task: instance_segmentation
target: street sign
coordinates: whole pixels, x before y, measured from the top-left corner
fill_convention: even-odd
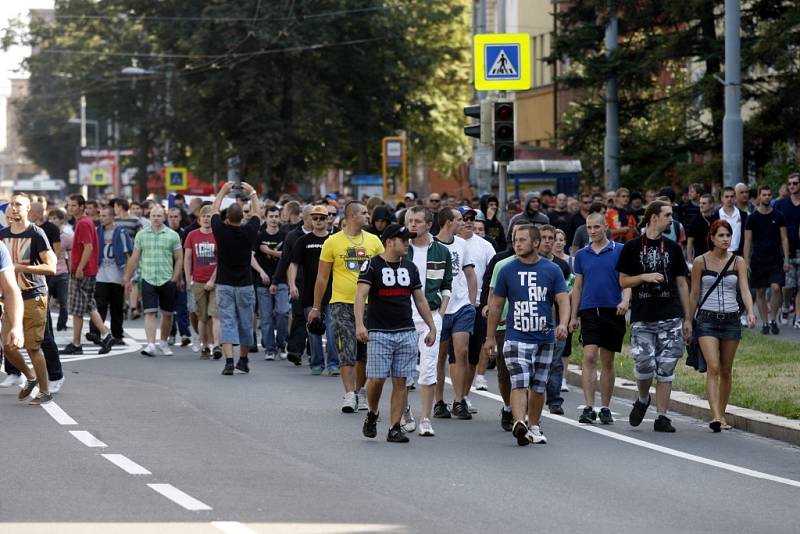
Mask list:
[[[480,91],[501,90],[529,90],[532,86],[532,78],[530,36],[526,34],[476,34],[474,38],[473,47],[475,88]]]
[[[398,136],[390,136],[382,138],[382,162],[383,190],[383,197],[386,201],[391,195],[397,195],[402,194],[408,190],[407,165],[406,141],[404,137]],[[390,172],[390,168],[399,170],[399,178],[396,171]],[[398,181],[401,181],[402,191],[398,189]]]
[[[97,167],[92,170],[91,177],[91,185],[96,186],[105,186],[110,185],[110,176],[103,168]]]
[[[165,178],[166,176],[165,185],[166,189],[174,191],[181,190],[186,190],[188,187],[188,172],[186,168],[182,167],[171,167],[166,169]]]

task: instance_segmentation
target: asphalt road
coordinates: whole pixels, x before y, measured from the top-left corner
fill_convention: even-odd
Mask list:
[[[499,401],[494,393],[470,395],[479,412],[472,421],[434,420],[436,438],[412,436],[409,444],[387,444],[385,416],[374,441],[360,435],[364,414],[342,415],[340,379],[316,376],[285,361],[266,362],[254,357],[249,375],[221,376],[221,362],[203,361],[188,349],[176,349],[173,357],[146,358],[131,344],[132,352],[65,363],[66,381],[54,408],[31,407],[16,400],[16,391],[0,389],[0,416],[4,456],[0,500],[0,533],[31,532],[461,532],[509,531],[622,532],[645,530],[653,532],[797,532],[797,505],[800,501],[800,448],[734,430],[713,435],[701,421],[671,414],[677,434],[657,434],[652,431],[653,410],[637,430],[627,425],[628,401],[614,401],[611,409],[619,414],[617,425],[584,427],[575,421],[582,398],[575,389],[566,395],[567,417],[549,417],[542,422],[549,444],[523,447],[499,427]],[[381,408],[388,413],[388,385]],[[419,404],[418,393],[411,392],[412,407]],[[142,331],[130,328],[136,338]]]

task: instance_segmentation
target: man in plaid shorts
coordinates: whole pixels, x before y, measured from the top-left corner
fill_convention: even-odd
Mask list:
[[[386,441],[400,443],[409,441],[400,424],[401,417],[405,409],[407,396],[406,380],[413,375],[417,358],[417,336],[412,313],[410,298],[412,294],[419,313],[429,329],[424,341],[429,348],[436,341],[436,327],[426,299],[423,292],[418,269],[412,261],[405,259],[409,245],[409,239],[417,237],[401,225],[394,223],[385,228],[381,237],[385,250],[379,255],[364,263],[359,276],[355,304],[356,335],[360,342],[367,343],[367,363],[366,367],[368,412],[363,427],[363,435],[373,439],[377,434],[378,407],[385,379],[392,376],[392,387],[390,427]],[[363,319],[367,296],[370,300],[366,328]]]
[[[503,352],[503,357],[510,376],[512,414],[515,421],[512,432],[520,446],[547,441],[539,426],[542,409],[544,404],[547,379],[554,352],[556,339],[566,340],[570,313],[570,305],[565,280],[560,268],[554,263],[538,255],[537,251],[541,240],[539,230],[532,226],[526,230],[516,232],[514,236],[514,249],[516,258],[500,269],[489,305],[487,337],[484,347],[489,353],[496,347],[495,335],[504,301],[508,299],[507,327]],[[558,306],[559,324],[554,330],[552,309],[555,302]],[[523,421],[527,412],[528,425]]]

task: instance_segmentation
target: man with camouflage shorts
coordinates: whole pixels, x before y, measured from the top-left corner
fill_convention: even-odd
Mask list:
[[[631,353],[635,361],[635,373],[639,394],[628,420],[632,426],[640,425],[651,401],[649,391],[654,375],[656,379],[656,406],[658,415],[654,423],[654,430],[660,432],[676,432],[670,421],[666,416],[676,364],[683,354],[685,340],[690,340],[692,332],[692,319],[690,310],[687,266],[680,246],[662,235],[672,224],[672,206],[666,202],[654,201],[648,207],[642,220],[646,223],[646,231],[641,237],[628,241],[624,246],[616,267],[620,275],[621,288],[632,288],[631,313],[632,334],[631,339]]]

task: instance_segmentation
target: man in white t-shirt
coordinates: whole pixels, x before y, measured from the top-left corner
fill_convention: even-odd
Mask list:
[[[440,231],[436,239],[450,251],[453,277],[451,297],[443,321],[437,370],[436,401],[434,412],[434,418],[451,418],[451,413],[444,401],[444,372],[449,346],[452,341],[454,351],[455,365],[451,367],[451,377],[455,398],[453,405],[452,416],[466,420],[473,418],[465,399],[471,384],[467,382],[469,338],[474,328],[476,310],[474,304],[477,298],[477,280],[471,253],[465,241],[457,235],[463,223],[461,213],[455,208],[446,207],[440,210],[438,216]]]
[[[458,234],[465,242],[474,266],[477,283],[477,300],[472,303],[476,310],[474,328],[470,338],[468,349],[468,363],[465,394],[468,396],[470,388],[474,385],[477,390],[487,390],[487,383],[484,375],[488,362],[488,354],[482,358],[483,351],[482,347],[486,337],[486,319],[480,312],[479,299],[482,289],[483,278],[488,265],[495,254],[495,249],[487,240],[474,233],[473,225],[478,215],[477,210],[467,207],[460,207],[463,224]],[[473,407],[467,398],[468,407],[471,413],[478,413]]]

